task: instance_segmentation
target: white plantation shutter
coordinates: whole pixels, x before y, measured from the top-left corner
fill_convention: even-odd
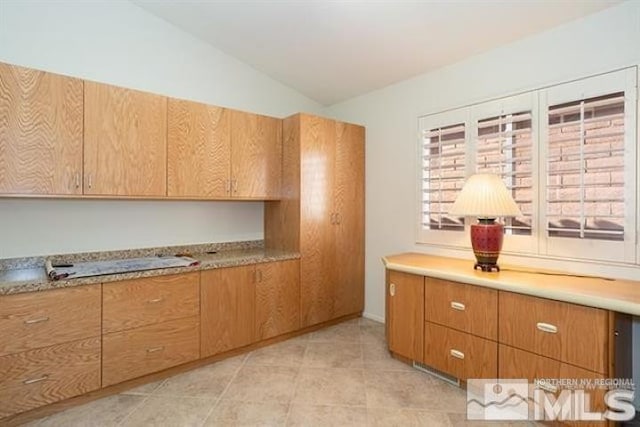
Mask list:
[[[546,212],[548,221],[547,228],[549,236],[597,239],[619,241],[624,240],[625,215],[624,210],[624,162],[625,108],[624,91],[597,97],[548,107],[548,172]]]
[[[423,130],[422,161],[422,226],[426,229],[461,231],[464,229],[464,219],[450,216],[448,212],[464,182],[466,173],[465,166],[465,123],[461,123],[448,126]]]
[[[555,256],[624,262],[636,262],[636,148],[637,144],[636,133],[636,69],[630,69],[602,75],[550,88],[541,93],[541,119],[542,123],[544,183],[542,181],[541,227],[544,231],[544,253]]]
[[[523,217],[515,218],[505,218],[501,220],[508,235],[532,235],[533,195],[533,172],[532,115],[531,110],[509,114],[503,114],[476,121],[476,173],[492,173],[500,176],[523,213]]]

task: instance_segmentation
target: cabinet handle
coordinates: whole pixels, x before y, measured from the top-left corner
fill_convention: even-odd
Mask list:
[[[538,382],[537,385],[538,388],[548,392],[555,393],[558,391],[557,386],[556,386],[552,384],[548,384],[547,382],[543,381],[542,382]]]
[[[394,283],[390,283],[389,289],[390,295],[391,296],[395,296],[396,292],[396,285]]]
[[[236,193],[237,193],[238,186],[238,182],[237,179],[234,179],[232,180],[233,184],[233,192]]]
[[[157,298],[149,300],[148,301],[149,304],[153,304],[163,301],[163,298],[161,297],[159,298]]]
[[[339,213],[337,213],[335,214],[336,218],[336,224],[339,224],[337,225],[341,224],[341,219],[340,219],[341,217]]]
[[[81,184],[80,175],[80,173],[76,172],[75,175],[75,189],[80,188]]]
[[[49,377],[50,376],[46,374],[41,377],[32,379],[28,379],[23,381],[23,384],[28,385],[44,381],[48,379]]]
[[[462,352],[458,350],[452,349],[450,349],[450,355],[455,358],[463,360],[465,358],[465,354]]]
[[[541,331],[554,334],[558,332],[557,328],[555,325],[547,323],[539,322],[536,325],[537,329]]]
[[[87,179],[88,181],[88,187],[91,188],[92,188],[92,173],[88,173]]]
[[[147,349],[147,353],[152,353],[164,350],[164,346],[158,346],[160,347],[155,347]]]
[[[35,324],[45,322],[49,320],[49,317],[39,317],[41,318],[29,319],[24,321],[24,324],[27,325]]]
[[[465,311],[465,304],[459,302],[453,301],[450,304],[451,308],[455,310],[461,311]]]

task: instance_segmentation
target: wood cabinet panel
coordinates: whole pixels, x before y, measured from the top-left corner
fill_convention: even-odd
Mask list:
[[[0,297],[0,356],[82,339],[101,335],[101,285],[89,285],[63,289],[34,292],[4,296]]]
[[[255,317],[256,325],[256,340],[263,340],[299,329],[300,325],[300,272],[298,260],[285,261],[260,264],[256,266],[257,281],[256,286],[256,313]]]
[[[425,320],[497,341],[498,333],[498,291],[490,289],[426,277],[425,282]]]
[[[167,98],[158,95],[87,81],[85,85],[84,144],[84,194],[130,196],[166,196],[166,140]]]
[[[0,63],[0,194],[38,194],[65,195],[82,194],[83,122],[83,84],[82,80],[6,64]]]
[[[100,364],[101,340],[99,336],[93,338],[56,345],[0,357],[0,419],[5,417],[54,402],[86,393],[100,388]]]
[[[389,335],[388,343],[390,351],[415,361],[423,361],[424,325],[424,277],[396,271],[391,271],[389,275],[389,282],[387,286],[387,299],[389,306]]]
[[[203,271],[201,273],[201,333],[202,357],[206,357],[236,348],[245,346],[255,341],[255,285],[255,266],[240,266],[242,267],[225,268]]]
[[[573,366],[545,357],[540,356],[505,345],[499,344],[499,379],[527,379],[531,385],[535,380],[550,379],[575,380],[579,383],[583,380],[604,379],[603,375]],[[586,390],[590,395],[589,402],[591,410],[600,412],[605,410],[604,397],[606,390],[597,388],[593,390]],[[595,426],[606,426],[606,422],[573,422],[569,422],[564,425]],[[562,389],[560,388],[549,387],[544,390],[552,394],[557,398]],[[530,386],[530,395],[533,395],[534,386]]]
[[[280,194],[280,189],[282,173],[282,120],[276,118],[237,111],[230,111],[231,119],[231,164],[232,196],[242,198],[278,198]]]
[[[300,230],[301,276],[301,306],[302,326],[310,326],[333,318],[335,293],[335,273],[337,269],[335,254],[335,232],[331,217],[334,212],[335,142],[335,121],[313,116],[301,115],[301,180],[300,207],[301,211]]]
[[[167,161],[168,176],[167,181],[169,197],[188,197],[219,198],[230,197],[231,140],[229,111],[225,109],[189,101],[169,98],[168,103]]]
[[[425,328],[424,355],[424,363],[455,377],[466,381],[469,378],[496,378],[498,373],[498,343],[432,323],[426,321]]]
[[[102,380],[103,386],[111,385],[198,359],[200,355],[200,336],[199,317],[194,317],[179,319],[125,331],[107,334],[103,336],[103,351]]]
[[[174,319],[199,315],[200,301],[200,291],[199,287],[200,273],[194,272],[185,274],[161,276],[117,282],[103,285],[103,321],[102,325],[103,333],[107,333],[130,329]]]
[[[499,342],[601,373],[607,373],[608,353],[608,312],[605,310],[562,302],[501,291],[499,295],[499,311],[500,315],[499,332]]]
[[[335,212],[334,226],[336,235],[335,245],[336,269],[334,309],[333,318],[364,311],[364,262],[365,200],[364,196],[365,186],[364,176],[365,164],[364,127],[345,123],[337,122],[336,126],[334,208]]]

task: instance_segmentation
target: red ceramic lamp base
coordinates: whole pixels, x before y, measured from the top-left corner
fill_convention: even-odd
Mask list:
[[[471,239],[473,251],[477,261],[473,269],[480,269],[485,272],[500,271],[497,261],[502,247],[503,239],[503,225],[495,222],[495,219],[485,219],[483,218],[478,220],[478,223],[471,225]]]

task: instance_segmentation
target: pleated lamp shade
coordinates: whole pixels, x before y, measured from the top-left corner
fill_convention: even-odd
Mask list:
[[[475,174],[468,178],[449,212],[449,215],[456,216],[470,216],[478,218],[515,217],[523,215],[501,178],[494,174]]]

